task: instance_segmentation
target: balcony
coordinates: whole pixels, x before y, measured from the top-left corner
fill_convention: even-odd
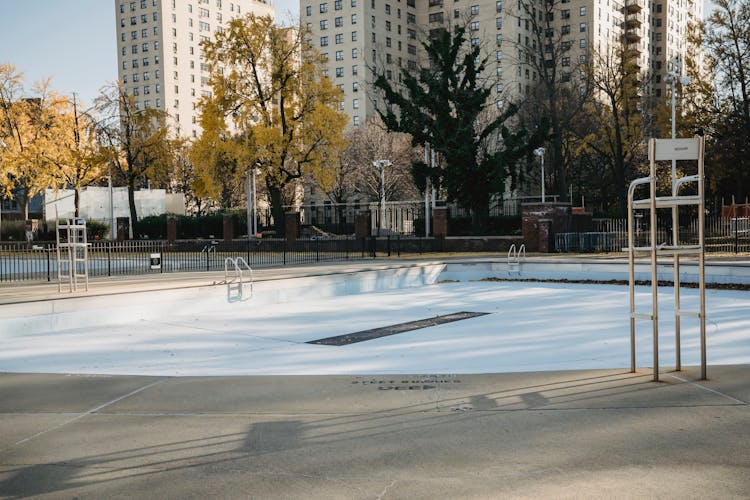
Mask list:
[[[642,8],[640,0],[626,0],[624,5],[622,9],[623,13],[628,14],[632,14],[640,12]]]
[[[639,42],[641,39],[640,30],[636,28],[637,29],[629,29],[625,31],[624,36],[625,39],[628,44]]]
[[[628,29],[636,28],[641,26],[640,14],[636,13],[634,14],[630,14],[626,15],[624,22],[622,24],[622,28],[627,30]]]

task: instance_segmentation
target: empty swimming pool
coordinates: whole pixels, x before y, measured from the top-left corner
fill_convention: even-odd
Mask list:
[[[350,276],[344,281],[308,278],[303,293],[281,281],[257,284],[253,298],[243,301],[228,301],[223,286],[206,287],[187,298],[167,292],[157,292],[138,303],[137,295],[91,298],[90,313],[51,312],[55,327],[19,322],[0,333],[0,372],[167,375],[172,376],[225,375],[396,374],[485,373],[629,367],[628,287],[612,285],[470,281],[440,283],[442,268],[419,270],[420,280],[406,280],[386,288],[375,286],[372,276]],[[708,364],[750,364],[750,294],[740,291],[708,290]],[[682,320],[683,365],[699,364],[698,323]],[[673,319],[663,312],[660,322],[660,358],[663,369],[674,363]],[[650,322],[638,327],[637,366],[649,367],[652,359]],[[390,333],[338,345],[313,344],[316,340],[373,331]],[[664,312],[672,310],[671,289],[665,288],[660,300]],[[696,306],[697,291],[683,291],[684,307]],[[636,299],[645,305],[650,303],[650,288],[639,288]],[[430,320],[466,312],[477,313],[446,322]],[[117,301],[117,313],[101,313]],[[95,321],[84,320],[99,314]]]

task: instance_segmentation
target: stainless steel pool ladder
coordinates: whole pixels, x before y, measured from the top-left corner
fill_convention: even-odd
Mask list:
[[[227,296],[229,301],[241,301],[251,298],[253,293],[253,274],[252,269],[242,257],[227,257],[225,260],[225,277],[224,281],[227,286]],[[246,278],[248,278],[247,284],[249,284],[249,295],[245,298],[245,290]]]
[[[520,275],[521,271],[521,263],[526,260],[526,255],[525,244],[521,244],[519,248],[516,251],[516,245],[512,244],[508,252],[507,258],[508,270],[509,274],[512,273]]]
[[[56,248],[58,287],[58,292],[62,292],[63,282],[67,280],[68,292],[77,291],[82,283],[85,291],[88,291],[88,248],[86,222],[83,218],[66,219],[62,223],[58,217],[56,223]]]

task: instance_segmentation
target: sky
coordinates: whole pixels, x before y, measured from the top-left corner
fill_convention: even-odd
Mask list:
[[[85,107],[91,105],[100,88],[117,78],[117,59],[115,5],[114,0],[0,0],[0,63],[11,63],[23,74],[27,93],[31,95],[33,82],[52,77],[52,88],[59,93],[69,95],[75,91]],[[299,0],[275,0],[278,20],[285,21],[298,15]]]

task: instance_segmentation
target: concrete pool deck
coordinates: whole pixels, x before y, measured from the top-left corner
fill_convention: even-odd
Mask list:
[[[368,498],[747,498],[750,494],[750,365],[709,366],[709,380],[701,382],[695,366],[674,373],[665,368],[659,383],[651,382],[651,369],[640,369],[634,374],[623,369],[581,370],[467,375],[451,373],[366,375],[189,377],[0,373],[0,498]],[[121,294],[201,288],[223,279],[223,272],[92,281],[91,292],[80,297],[115,297]],[[255,271],[258,282],[408,268],[445,259],[422,259],[413,261],[367,261]],[[56,284],[0,287],[0,304],[10,307],[60,302]],[[589,265],[592,260],[555,257],[554,262]],[[459,260],[471,264],[494,259],[480,258]],[[749,262],[731,259],[729,265],[747,266]]]
[[[662,383],[651,382],[649,371],[597,370],[491,375],[260,377],[109,377],[19,374],[0,375],[0,498],[264,498],[351,499],[425,498],[747,498],[750,489],[750,368],[746,366],[711,367],[711,380],[698,382],[696,369],[664,374]]]

